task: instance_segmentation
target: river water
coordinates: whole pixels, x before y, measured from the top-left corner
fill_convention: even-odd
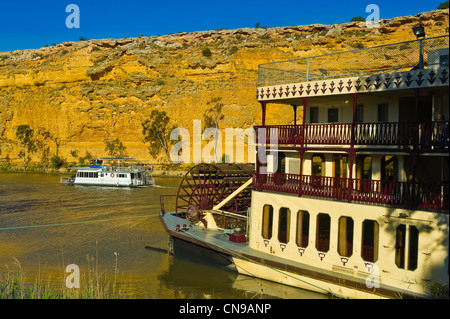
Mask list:
[[[42,174],[0,173],[0,228],[47,225],[43,227],[29,227],[0,230],[0,281],[8,273],[20,272],[28,283],[38,282],[57,287],[66,286],[66,265],[77,264],[81,276],[94,272],[110,283],[115,282],[120,287],[121,295],[127,298],[171,299],[178,298],[252,299],[257,298],[301,298],[316,299],[324,296],[219,269],[177,259],[168,253],[168,236],[156,215],[160,212],[159,197],[163,194],[176,194],[181,179],[173,177],[155,177],[155,186],[143,188],[110,188],[91,186],[69,186],[59,183],[60,175]]]

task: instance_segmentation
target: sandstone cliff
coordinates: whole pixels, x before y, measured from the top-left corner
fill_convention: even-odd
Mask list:
[[[60,140],[59,155],[73,162],[70,151],[75,150],[81,155],[87,150],[94,155],[106,156],[104,140],[119,138],[127,148],[128,155],[142,161],[155,162],[148,154],[147,146],[142,142],[142,123],[153,109],[165,110],[171,119],[172,123],[192,131],[192,120],[203,118],[203,114],[212,99],[219,97],[224,105],[222,127],[246,128],[261,122],[260,106],[255,97],[258,65],[263,63],[349,50],[359,47],[367,47],[415,39],[410,28],[423,23],[429,37],[448,33],[449,10],[436,10],[412,16],[400,17],[382,21],[379,29],[367,29],[364,22],[353,22],[337,25],[315,25],[269,28],[251,28],[184,33],[161,36],[69,42],[48,46],[35,50],[16,51],[0,53],[0,128],[1,158],[17,159],[19,150],[14,132],[17,126],[27,124],[34,129],[44,128]],[[267,120],[269,124],[293,122],[293,113],[291,107],[275,106],[270,108]],[[56,149],[55,144],[46,139],[52,155]],[[203,56],[202,51],[209,47],[211,56]],[[33,160],[38,162],[38,154],[33,154]]]

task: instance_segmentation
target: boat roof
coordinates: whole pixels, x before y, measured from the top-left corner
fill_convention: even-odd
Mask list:
[[[131,167],[110,167],[98,165],[91,165],[93,166],[85,167],[68,167],[69,170],[75,170],[90,171],[95,172],[102,171],[103,167],[108,169],[104,172],[125,173],[129,173],[144,172],[148,170],[142,167],[135,167],[137,168]]]

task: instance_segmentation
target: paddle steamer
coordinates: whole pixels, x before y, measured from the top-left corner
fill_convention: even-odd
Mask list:
[[[262,108],[262,125],[255,127],[256,163],[252,168],[234,164],[199,164],[186,174],[179,188],[174,211],[166,211],[169,196],[161,196],[161,220],[170,237],[174,255],[196,261],[208,262],[252,276],[344,298],[429,298],[433,286],[449,284],[449,125],[449,35],[332,54],[260,65],[256,96]],[[293,125],[272,125],[266,122],[266,115],[271,103],[284,104],[293,110]]]

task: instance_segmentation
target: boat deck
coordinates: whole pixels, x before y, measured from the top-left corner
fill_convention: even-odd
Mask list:
[[[266,267],[294,280],[299,280],[308,286],[308,282],[300,278],[310,278],[312,283],[319,277],[323,280],[328,281],[332,284],[335,284],[337,279],[341,283],[350,283],[365,286],[365,279],[347,275],[343,273],[330,272],[326,272],[322,269],[306,264],[297,262],[280,257],[274,254],[270,254],[251,248],[248,243],[236,243],[229,240],[229,236],[219,229],[207,229],[199,226],[193,225],[185,219],[167,211],[164,215],[159,215],[166,230],[173,236],[196,245],[202,246],[247,262],[254,263]],[[333,292],[323,289],[322,293],[329,293],[333,294]],[[245,269],[243,272],[240,273],[246,273]]]

